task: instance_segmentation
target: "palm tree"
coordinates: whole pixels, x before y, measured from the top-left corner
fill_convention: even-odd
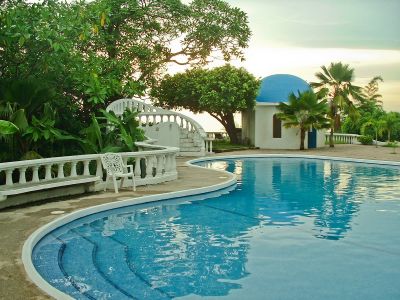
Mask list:
[[[369,83],[363,88],[362,87],[363,99],[360,99],[360,103],[359,108],[365,111],[372,113],[377,110],[377,109],[382,110],[382,95],[378,93],[379,91],[379,82],[383,82],[383,80],[381,76],[375,76],[375,77],[371,79]]]
[[[388,112],[384,118],[385,124],[385,128],[387,132],[387,137],[389,143],[391,140],[391,133],[399,128],[400,122],[400,117],[399,113],[392,112]]]
[[[288,104],[284,103],[279,103],[278,108],[281,112],[276,115],[285,122],[283,126],[286,128],[300,128],[300,150],[304,150],[304,141],[306,132],[313,128],[317,129],[329,127],[329,119],[325,118],[327,111],[327,101],[325,100],[319,101],[323,96],[322,92],[317,94],[312,91],[305,91],[297,96],[293,93],[289,95]]]
[[[373,129],[375,133],[375,144],[377,148],[378,146],[378,135],[381,135],[385,129],[386,128],[386,124],[385,120],[379,119],[371,118],[361,126],[361,133],[364,134],[367,127],[368,128],[369,127]]]
[[[322,71],[315,74],[315,76],[321,81],[316,83],[311,83],[311,86],[319,90],[326,89],[328,96],[329,110],[328,115],[330,119],[330,136],[329,141],[330,147],[334,147],[333,135],[335,130],[340,127],[340,114],[343,112],[347,112],[350,117],[357,117],[358,115],[356,108],[352,101],[355,99],[360,101],[362,98],[361,93],[361,89],[362,88],[351,84],[354,78],[354,69],[350,68],[348,64],[343,64],[340,62],[336,63],[331,63],[328,68],[324,66],[321,67]]]

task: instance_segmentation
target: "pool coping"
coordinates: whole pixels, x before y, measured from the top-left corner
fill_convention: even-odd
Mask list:
[[[199,188],[178,191],[127,199],[115,202],[107,203],[78,210],[56,219],[39,228],[32,233],[25,242],[22,249],[22,261],[26,272],[31,281],[38,287],[47,294],[57,299],[73,299],[72,297],[55,288],[40,275],[34,266],[32,260],[32,253],[35,246],[44,236],[59,227],[85,216],[113,209],[134,205],[167,200],[174,198],[179,198],[219,191],[236,184],[236,176],[232,173],[222,170],[214,170],[227,176],[227,180],[221,183]],[[400,162],[392,161],[361,159],[313,155],[291,154],[244,154],[240,155],[233,155],[215,156],[198,158],[187,161],[185,165],[195,168],[205,168],[201,166],[194,165],[194,163],[212,161],[217,161],[229,159],[242,158],[295,158],[312,159],[336,161],[361,163],[388,166],[400,166]]]

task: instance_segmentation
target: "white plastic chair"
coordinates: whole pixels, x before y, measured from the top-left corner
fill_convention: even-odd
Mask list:
[[[115,193],[118,193],[118,189],[117,178],[121,178],[121,189],[125,178],[132,177],[132,187],[133,191],[136,191],[136,187],[134,173],[133,165],[124,165],[121,154],[117,153],[104,153],[101,157],[102,164],[107,173],[106,181],[105,184],[104,191],[106,191],[108,181],[109,177],[112,177],[115,191]]]

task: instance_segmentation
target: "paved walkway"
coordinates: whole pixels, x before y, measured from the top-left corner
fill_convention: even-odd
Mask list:
[[[50,299],[33,284],[29,280],[26,275],[21,260],[21,252],[23,244],[30,234],[38,228],[56,218],[51,212],[61,210],[67,213],[83,208],[112,201],[117,201],[140,196],[196,188],[219,183],[227,180],[216,171],[189,167],[184,164],[187,159],[178,159],[178,170],[179,178],[175,181],[152,186],[138,187],[136,192],[125,190],[116,196],[115,194],[110,192],[89,194],[78,197],[64,199],[54,202],[50,202],[23,207],[4,210],[0,211],[0,234],[1,238],[0,251],[0,299]],[[372,146],[350,145],[338,145],[334,148],[328,148],[302,151],[250,150],[225,153],[218,155],[243,154],[278,153],[305,154],[386,160],[400,161],[400,153],[391,154],[392,149],[383,147],[376,148]]]

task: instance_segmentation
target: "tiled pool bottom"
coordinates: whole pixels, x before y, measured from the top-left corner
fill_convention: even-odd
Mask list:
[[[120,299],[217,298],[225,296],[234,299],[400,299],[400,235],[396,229],[400,228],[400,172],[398,168],[325,161],[274,158],[270,159],[236,159],[206,163],[211,167],[226,169],[237,174],[240,183],[235,191],[201,201],[191,198],[147,204],[109,211],[82,218],[58,229],[43,239],[34,251],[33,258],[38,271],[54,286],[78,299]]]

